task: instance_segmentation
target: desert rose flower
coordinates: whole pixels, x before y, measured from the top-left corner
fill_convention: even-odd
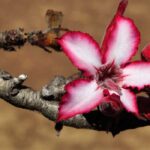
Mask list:
[[[127,5],[128,0],[122,0],[119,5],[118,9],[112,21],[108,27],[101,47],[99,45],[91,36],[85,33],[79,32],[68,32],[61,37],[58,41],[62,48],[64,52],[68,57],[74,65],[76,67],[84,72],[83,78],[75,80],[65,86],[66,94],[62,98],[59,108],[58,121],[64,120],[72,117],[78,114],[88,113],[98,106],[102,109],[102,104],[109,102],[116,104],[114,107],[122,108],[129,112],[139,115],[136,99],[136,95],[129,89],[136,88],[141,89],[145,86],[150,85],[150,62],[135,61],[137,62],[130,62],[131,59],[135,54],[137,52],[140,41],[140,34],[137,28],[132,20],[123,16],[123,14]]]

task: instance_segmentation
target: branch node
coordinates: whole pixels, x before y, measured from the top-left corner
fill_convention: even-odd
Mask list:
[[[12,79],[12,76],[7,72],[1,69],[0,70],[0,78],[2,78],[4,80],[8,80]]]
[[[27,75],[23,74],[22,74],[17,77],[12,78],[9,80],[9,84],[8,85],[9,88],[8,92],[9,90],[8,95],[12,96],[16,96],[19,92],[21,88],[21,86],[26,79],[27,79]]]
[[[19,85],[23,83],[27,78],[27,75],[23,74],[19,75],[18,77],[14,77],[13,79],[14,83],[14,85]]]
[[[61,76],[56,76],[58,77],[55,77],[52,81],[42,88],[41,93],[41,97],[47,100],[50,99],[58,99],[61,95],[65,93],[64,87],[66,83],[66,79],[65,78]]]

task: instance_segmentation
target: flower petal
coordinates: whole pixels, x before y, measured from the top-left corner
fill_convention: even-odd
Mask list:
[[[141,54],[142,60],[146,61],[150,61],[150,44],[149,44],[142,50]]]
[[[126,9],[128,2],[128,0],[121,0],[121,2],[120,2],[116,13],[114,17],[109,25],[106,30],[106,31],[102,45],[101,49],[103,53],[108,49],[108,43],[107,45],[108,42],[109,37],[110,39],[110,35],[115,25],[116,21],[116,17],[119,16],[123,16],[124,13]]]
[[[62,48],[65,53],[76,67],[77,67],[81,70],[85,71],[86,73],[95,74],[96,70],[97,67],[98,69],[101,65],[101,58],[100,49],[98,43],[89,35],[85,33],[79,32],[68,32],[62,36],[58,41]]]
[[[131,59],[131,58],[136,52],[137,51],[140,40],[140,34],[138,30],[132,20],[122,17],[118,15],[118,16],[115,17],[115,21],[113,23],[109,28],[107,31],[106,36],[104,40],[103,45],[105,45],[104,48],[102,48],[104,52],[104,63],[114,61],[116,65],[121,65],[125,63]]]
[[[67,93],[63,96],[59,109],[58,121],[64,120],[74,116],[78,114],[86,113],[90,111],[98,105],[99,105],[103,97],[103,90],[99,87],[98,86],[95,80],[89,80],[79,79],[81,80],[76,80],[70,83],[66,86],[66,89]]]
[[[150,85],[150,62],[135,62],[133,63],[132,63],[128,65],[124,68],[123,69],[123,76],[124,76],[123,78],[122,85],[126,87],[134,87],[132,88],[136,87],[140,90],[141,89],[145,86],[146,86]]]
[[[121,101],[121,103],[126,110],[130,112],[132,112],[138,115],[138,108],[136,100],[136,98],[135,94],[130,91],[127,89],[121,88],[120,91],[120,93],[115,92],[117,91],[109,90],[110,98],[109,96],[110,100],[111,101],[112,101],[116,102]],[[122,110],[122,106],[121,105],[117,108],[121,110]]]
[[[127,6],[128,2],[128,0],[121,0],[116,13],[113,19],[107,29],[106,32],[102,45],[101,49],[104,54],[104,58],[103,59],[104,63],[109,62],[115,61],[116,64],[120,65],[125,63],[131,59],[131,58],[136,52],[137,51],[140,40],[140,34],[133,21],[130,19],[123,17],[123,15]]]
[[[122,90],[122,95],[120,96],[120,100],[126,109],[128,111],[134,113],[138,115],[138,108],[136,100],[136,98],[135,94],[130,91],[126,89],[123,89],[122,87],[121,92]]]

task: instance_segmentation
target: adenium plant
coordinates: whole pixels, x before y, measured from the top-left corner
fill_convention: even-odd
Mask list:
[[[83,77],[79,79],[75,80],[68,84],[67,84],[65,88],[66,92],[62,98],[59,108],[58,121],[66,120],[67,119],[73,117],[78,114],[82,114],[87,113],[98,107],[101,112],[105,115],[114,116],[121,111],[125,110],[134,114],[139,117],[140,115],[137,104],[136,96],[132,89],[136,88],[136,89],[140,90],[146,86],[150,85],[150,63],[143,61],[131,61],[131,59],[137,52],[140,41],[140,34],[137,28],[132,20],[123,16],[126,7],[128,2],[127,0],[122,0],[119,5],[118,9],[113,19],[107,29],[101,46],[87,33],[72,31],[74,32],[68,32],[61,37],[58,41],[62,48],[64,52],[71,61],[73,65],[83,72]],[[143,56],[147,55],[143,50]],[[107,106],[111,106],[109,110]],[[150,55],[150,52],[147,54]]]

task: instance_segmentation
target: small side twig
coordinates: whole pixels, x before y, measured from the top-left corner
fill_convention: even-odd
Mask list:
[[[45,17],[46,19],[47,27],[48,28],[43,31],[41,30],[29,32],[25,32],[23,28],[13,29],[8,31],[0,32],[0,48],[1,48],[7,51],[15,51],[17,47],[19,48],[23,46],[24,46],[25,43],[29,43],[29,44],[37,46],[48,52],[51,52],[51,48],[56,51],[61,51],[60,47],[57,42],[57,38],[60,36],[61,32],[65,32],[70,30],[69,29],[61,27],[62,25],[63,16],[62,12],[50,10],[47,10]]]

